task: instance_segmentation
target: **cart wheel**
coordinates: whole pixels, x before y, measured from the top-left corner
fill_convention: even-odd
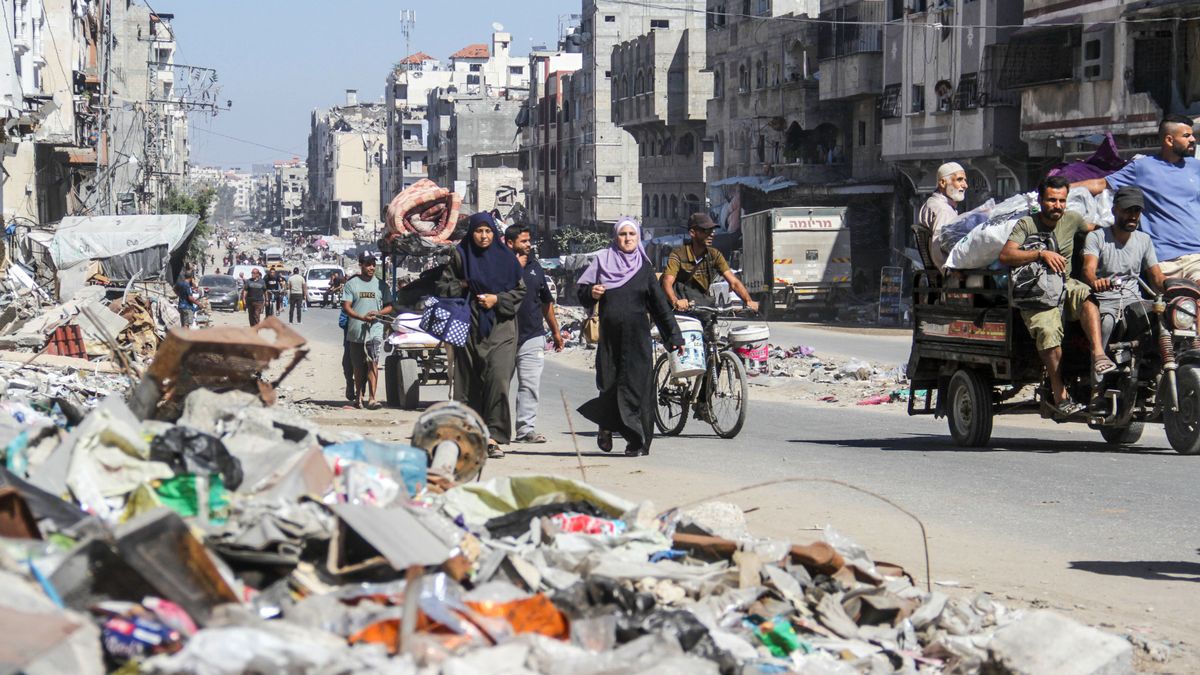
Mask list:
[[[989,442],[993,424],[992,390],[989,384],[974,370],[958,369],[951,378],[948,388],[948,407],[946,411],[950,433],[958,445],[966,447],[985,447]]]
[[[391,354],[385,358],[384,365],[384,383],[386,399],[389,407],[401,407],[398,378],[399,380],[399,365],[400,357],[396,354]]]
[[[1200,368],[1189,366],[1177,370],[1178,412],[1167,411],[1163,413],[1164,428],[1171,447],[1179,454],[1190,455],[1200,454]]]
[[[1104,427],[1100,429],[1101,435],[1108,444],[1118,446],[1132,445],[1138,442],[1144,431],[1144,424],[1141,422],[1132,422],[1129,426],[1120,428],[1112,427]]]
[[[413,358],[398,358],[397,373],[397,391],[399,407],[406,410],[412,410],[418,407],[419,403],[420,387],[418,361]]]

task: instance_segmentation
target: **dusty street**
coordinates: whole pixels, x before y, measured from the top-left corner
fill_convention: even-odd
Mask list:
[[[943,420],[906,417],[902,404],[865,408],[770,400],[762,387],[752,387],[748,423],[736,440],[720,441],[707,426],[691,420],[679,438],[657,438],[650,457],[631,459],[596,450],[593,431],[573,411],[592,394],[592,373],[584,368],[585,358],[577,352],[548,356],[543,382],[539,429],[551,439],[547,445],[511,445],[508,457],[488,463],[483,477],[528,473],[585,474],[589,483],[638,499],[650,499],[660,508],[697,501],[746,486],[781,479],[838,479],[891,500],[918,516],[927,528],[932,580],[943,592],[971,594],[986,591],[1017,606],[1049,607],[1118,633],[1135,632],[1152,639],[1194,643],[1196,583],[1200,581],[1200,529],[1193,515],[1200,505],[1194,486],[1200,478],[1200,463],[1171,451],[1160,428],[1150,428],[1134,451],[1112,451],[1093,432],[1079,427],[1061,428],[1032,417],[998,418],[992,449],[967,452],[951,444]],[[911,519],[875,498],[840,486],[816,482],[788,482],[722,496],[744,508],[751,526],[765,534],[805,540],[805,532],[830,524],[863,543],[882,559],[902,564],[919,580],[925,577],[920,530]],[[385,409],[377,411],[342,410],[339,332],[334,311],[314,309],[297,329],[311,340],[312,354],[283,388],[287,404],[300,406],[319,423],[386,439],[405,440],[415,413]],[[898,349],[896,336],[846,335],[792,324],[778,334],[820,345],[821,336],[852,351],[878,343],[880,353]],[[1166,664],[1142,663],[1141,668],[1181,673],[1200,667],[1194,644],[1185,644]],[[422,390],[424,404],[445,396],[444,388]],[[220,314],[218,323],[241,321],[242,315]],[[578,457],[568,423],[577,425]],[[564,414],[563,396],[572,415]]]

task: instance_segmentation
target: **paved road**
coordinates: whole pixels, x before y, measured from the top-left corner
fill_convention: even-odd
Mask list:
[[[1160,428],[1148,429],[1144,440],[1133,451],[1113,451],[1101,442],[1098,433],[1077,425],[1056,426],[1026,417],[998,419],[991,449],[973,451],[956,448],[949,440],[944,421],[875,409],[837,408],[752,400],[747,424],[737,440],[721,441],[697,421],[690,421],[682,437],[655,439],[651,456],[637,461],[597,454],[587,437],[589,457],[638,462],[635,472],[667,477],[682,467],[697,475],[719,476],[730,487],[796,474],[841,479],[885,495],[923,517],[932,532],[951,533],[965,540],[939,543],[944,556],[963,546],[975,548],[975,556],[987,560],[994,545],[996,558],[1012,557],[1018,543],[1041,558],[1020,573],[1055,581],[1060,578],[1094,589],[1095,597],[1137,598],[1144,588],[1147,603],[1167,612],[1195,589],[1200,577],[1200,489],[1200,457],[1183,457],[1171,452]],[[568,433],[559,395],[562,390],[573,408],[593,395],[593,374],[558,364],[550,356],[544,377],[541,431],[561,443]],[[776,334],[832,352],[872,351],[888,355],[871,360],[899,360],[907,357],[907,340],[901,337],[850,335],[825,329],[775,323]],[[311,310],[302,331],[313,339],[340,341],[333,311]],[[816,488],[790,486],[770,493],[776,499],[797,499]],[[798,522],[807,526],[815,521],[802,515]],[[981,578],[994,578],[983,565]]]

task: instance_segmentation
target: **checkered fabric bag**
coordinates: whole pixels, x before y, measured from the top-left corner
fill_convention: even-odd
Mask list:
[[[470,328],[470,309],[465,299],[428,297],[423,303],[423,313],[419,325],[421,330],[454,346],[465,346],[469,338]]]

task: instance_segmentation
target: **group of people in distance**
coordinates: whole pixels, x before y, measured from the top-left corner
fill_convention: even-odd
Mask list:
[[[1079,321],[1090,343],[1094,373],[1097,379],[1117,367],[1105,353],[1109,333],[1126,306],[1142,297],[1138,280],[1142,276],[1153,289],[1161,291],[1166,278],[1177,276],[1200,281],[1200,161],[1194,157],[1196,145],[1192,118],[1168,114],[1158,127],[1159,154],[1138,159],[1106,177],[1072,183],[1060,176],[1048,176],[1038,187],[1039,210],[1017,222],[998,259],[1010,268],[1036,262],[1068,278],[1061,308],[1021,311],[1021,316],[1033,339],[1049,379],[1051,392],[1059,413],[1070,416],[1086,407],[1070,398],[1061,374],[1062,344],[1065,320]],[[937,232],[957,217],[957,209],[968,187],[964,168],[951,161],[938,170],[938,188],[922,208],[917,223],[930,234],[929,256],[940,269],[946,264],[946,253],[937,244]],[[1085,187],[1093,196],[1112,189],[1114,225],[1105,229],[1084,221],[1082,215],[1067,209],[1068,193],[1073,187]],[[1028,250],[1023,245],[1034,235],[1053,233],[1056,250]],[[1075,276],[1072,263],[1076,234],[1086,234],[1082,270]]]
[[[482,212],[469,217],[466,237],[456,246],[433,284],[437,297],[466,299],[470,310],[470,331],[465,346],[453,348],[453,397],[479,413],[489,430],[489,458],[504,457],[504,446],[512,442],[543,443],[548,439],[536,429],[540,385],[548,325],[552,349],[561,350],[564,344],[546,274],[533,254],[528,226],[512,225],[503,232],[493,214]],[[660,283],[643,247],[641,226],[635,218],[623,218],[614,226],[612,245],[597,254],[578,281],[577,295],[585,308],[598,314],[600,329],[596,367],[597,396],[579,407],[579,412],[598,427],[598,447],[611,452],[615,433],[626,439],[625,455],[647,455],[653,433],[653,348],[649,323],[654,322],[666,347],[679,350],[684,343],[673,312],[706,300],[709,284],[724,277],[752,311],[758,308],[711,240],[715,225],[707,215],[695,214],[689,221],[690,243],[673,251]],[[347,397],[362,407],[375,408],[376,372],[382,338],[382,317],[394,311],[390,291],[376,274],[377,260],[367,255],[359,260],[360,274],[345,283],[342,309],[346,316],[347,365],[355,374],[353,385],[347,384]],[[508,394],[515,376],[517,382],[515,435]]]

